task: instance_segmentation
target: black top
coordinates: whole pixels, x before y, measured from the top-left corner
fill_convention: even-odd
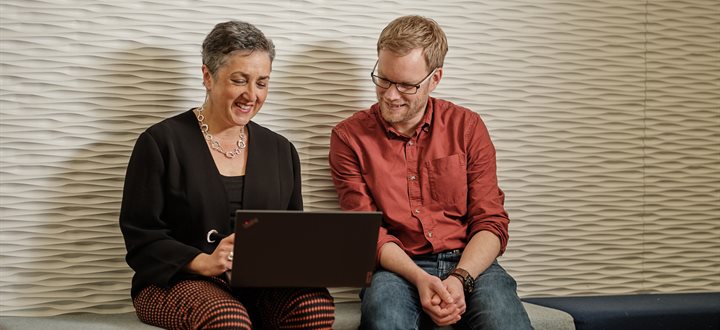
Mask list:
[[[127,252],[126,261],[135,272],[131,292],[134,297],[142,288],[152,284],[166,288],[175,281],[186,278],[195,278],[199,276],[182,272],[182,268],[199,253],[212,253],[217,243],[209,243],[206,239],[208,231],[214,229],[223,234],[229,234],[231,229],[228,220],[229,198],[192,109],[153,125],[141,134],[137,140],[128,164],[120,213],[120,228],[124,236]],[[287,139],[253,122],[249,122],[247,128],[249,143],[242,203],[244,209],[302,210],[301,178],[299,158],[295,148]]]
[[[234,232],[234,228],[235,210],[242,209],[242,205],[244,182],[244,176],[221,176],[228,196],[229,208],[230,224],[231,232]]]

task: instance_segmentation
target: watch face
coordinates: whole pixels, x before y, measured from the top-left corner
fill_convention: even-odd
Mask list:
[[[474,280],[469,276],[468,276],[465,281],[464,286],[464,290],[469,293],[470,293],[473,291],[474,287]]]

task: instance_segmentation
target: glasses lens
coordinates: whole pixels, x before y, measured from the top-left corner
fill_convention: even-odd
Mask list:
[[[396,84],[396,86],[399,92],[407,94],[415,94],[417,91],[417,87],[413,85],[400,84]]]
[[[374,84],[375,84],[379,87],[384,88],[389,88],[391,84],[391,82],[374,75],[372,75],[372,79]]]

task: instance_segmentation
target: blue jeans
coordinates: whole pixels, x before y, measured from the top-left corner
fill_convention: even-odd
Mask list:
[[[460,321],[453,327],[461,329],[496,329],[501,330],[524,329],[532,329],[528,316],[516,292],[516,282],[496,261],[475,279],[475,287],[471,295],[465,297],[467,308]],[[361,291],[362,306],[361,329],[430,329],[435,328],[429,316],[423,312],[417,289],[409,282],[395,273],[380,268],[373,275],[371,286]],[[430,274],[444,279],[454,269],[460,258],[461,251],[455,250],[437,254],[414,257],[413,259],[418,266]]]

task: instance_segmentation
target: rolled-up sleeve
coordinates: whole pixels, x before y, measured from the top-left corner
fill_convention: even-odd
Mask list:
[[[509,217],[504,207],[504,192],[499,188],[496,171],[496,152],[487,129],[479,116],[473,116],[473,122],[468,125],[465,134],[468,144],[468,163],[467,167],[468,193],[468,238],[481,231],[488,231],[496,235],[500,242],[500,256],[504,253],[509,237],[508,231]]]
[[[341,125],[333,129],[331,135],[329,154],[329,161],[333,182],[337,192],[341,209],[348,211],[377,211],[377,207],[374,201],[362,174],[363,173],[357,152],[352,143],[347,137]],[[381,226],[379,232],[378,241],[376,249],[376,260],[379,260],[381,247],[388,242],[393,242],[397,244],[402,248],[402,244],[398,238],[388,233],[387,227]]]

